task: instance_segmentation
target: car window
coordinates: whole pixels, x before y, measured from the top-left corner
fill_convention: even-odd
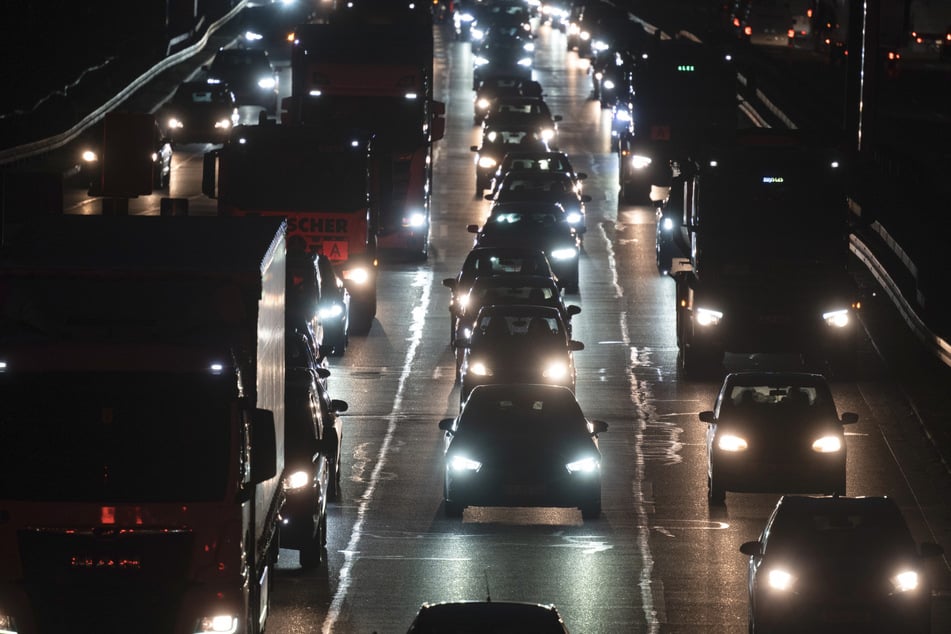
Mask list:
[[[483,315],[478,321],[473,337],[473,343],[485,341],[497,342],[504,341],[516,345],[520,343],[538,342],[543,343],[564,343],[564,330],[556,317],[540,316]]]
[[[526,273],[531,274],[546,273],[543,261],[537,256],[529,257],[489,255],[481,254],[466,262],[467,266],[463,267],[464,278],[468,272],[472,277],[479,276],[513,273]]]
[[[856,508],[845,508],[840,510],[830,509],[799,509],[784,513],[781,508],[770,529],[766,552],[775,554],[792,549],[802,556],[813,555],[831,557],[846,557],[850,552],[864,558],[876,554],[889,557],[893,556],[896,549],[907,549],[914,542],[899,512],[864,511]]]
[[[565,393],[558,391],[548,395],[532,394],[523,396],[516,393],[509,393],[500,398],[474,398],[469,401],[459,421],[458,431],[507,432],[520,432],[543,433],[557,430],[563,432],[574,432],[580,435],[587,435],[586,422],[579,406],[569,392]]]
[[[785,413],[809,417],[835,415],[835,410],[831,399],[825,391],[816,386],[778,385],[734,385],[728,391],[721,404],[721,414],[743,414],[754,416],[774,417]]]

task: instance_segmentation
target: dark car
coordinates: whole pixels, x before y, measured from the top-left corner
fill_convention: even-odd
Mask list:
[[[508,97],[533,97],[540,98],[542,94],[542,87],[538,82],[519,75],[510,75],[496,74],[483,78],[475,89],[473,103],[474,107],[473,120],[475,126],[483,123],[486,113],[490,110],[497,99]]]
[[[451,290],[449,306],[450,320],[450,345],[454,344],[457,327],[457,320],[462,307],[461,300],[468,292],[476,278],[484,276],[541,275],[557,281],[548,259],[543,250],[516,246],[511,247],[495,247],[473,248],[467,255],[456,277],[443,279],[443,285]]]
[[[498,204],[513,202],[532,201],[554,202],[560,204],[565,210],[569,224],[575,229],[580,239],[586,231],[586,203],[591,201],[591,197],[581,192],[575,181],[569,173],[535,169],[525,170],[512,169],[503,177],[502,181],[492,194],[487,195],[486,199],[491,200]]]
[[[548,385],[511,385],[497,384],[477,387],[465,402],[458,416],[441,420],[438,427],[445,432],[444,514],[448,517],[461,517],[466,506],[507,506],[578,507],[585,519],[599,518],[601,512],[601,458],[597,435],[608,430],[605,422],[586,419],[572,392],[565,387]]]
[[[124,115],[150,117],[152,121],[146,125],[153,131],[147,148],[141,148],[145,153],[146,160],[151,159],[151,184],[153,189],[168,193],[170,187],[173,150],[170,139],[162,132],[157,119],[143,113],[119,113],[118,118]],[[103,181],[104,175],[103,171],[104,151],[102,134],[96,141],[83,145],[78,156],[78,170],[80,182],[87,187],[89,196],[100,196],[104,194],[103,187],[109,187]],[[119,153],[119,162],[127,163],[133,159],[126,154],[133,149],[117,143],[114,151]],[[137,146],[136,151],[141,150]]]
[[[475,188],[477,196],[481,196],[483,191],[489,186],[490,180],[498,165],[506,153],[517,150],[523,151],[544,152],[552,151],[550,147],[544,139],[536,126],[529,124],[502,124],[497,126],[484,126],[482,136],[482,143],[478,146],[471,146],[470,150],[476,153],[476,181]]]
[[[421,606],[406,634],[442,634],[450,632],[454,634],[475,634],[515,632],[537,634],[566,634],[568,630],[562,618],[554,605],[548,605],[520,602],[492,601],[464,601],[437,603],[425,603]]]
[[[228,49],[219,49],[210,65],[203,67],[207,74],[207,81],[226,84],[232,90],[239,106],[250,105],[261,106],[272,113],[277,111],[279,77],[265,49],[231,48]]]
[[[513,124],[525,124],[535,126],[539,131],[543,139],[553,145],[557,140],[558,130],[557,123],[563,119],[560,115],[553,115],[543,98],[539,97],[519,96],[500,96],[491,103],[485,114],[484,125],[491,127]]]
[[[568,293],[576,294],[579,290],[579,266],[580,252],[578,235],[563,207],[556,202],[523,202],[497,203],[492,207],[490,216],[481,228],[477,225],[468,225],[467,231],[477,234],[474,247],[498,246],[518,246],[541,249],[548,258],[561,287]]]
[[[545,275],[532,275],[511,274],[480,276],[475,278],[468,292],[458,300],[458,315],[460,329],[468,328],[482,306],[518,304],[544,306],[558,309],[570,335],[571,333],[571,317],[582,312],[579,306],[566,304],[555,279]]]
[[[517,76],[524,80],[531,80],[534,61],[534,55],[532,51],[526,50],[523,42],[517,38],[509,40],[496,40],[485,43],[473,57],[472,89],[476,91],[483,79],[494,75]]]
[[[324,432],[322,449],[329,462],[330,477],[328,485],[328,493],[331,499],[337,499],[340,495],[342,468],[342,449],[343,429],[342,420],[339,414],[348,411],[348,403],[343,400],[332,398],[325,382],[317,381],[317,387],[319,415]]]
[[[239,118],[236,99],[229,87],[225,84],[209,84],[206,80],[180,83],[171,99],[163,106],[160,120],[165,130],[166,136],[174,143],[206,142],[219,143],[226,141],[232,128],[239,123]]]
[[[571,176],[575,188],[579,193],[584,189],[581,181],[587,179],[587,173],[575,171],[566,153],[559,151],[540,152],[510,151],[503,158],[491,179],[489,188],[491,193],[495,192],[501,184],[502,180],[507,172],[514,169],[523,170],[535,170],[563,172]]]
[[[288,371],[286,378],[285,413],[285,468],[284,485],[286,500],[281,512],[280,527],[281,547],[298,550],[302,568],[313,568],[321,563],[326,542],[326,508],[332,471],[324,441],[324,426],[320,414],[316,374],[302,368]]]
[[[926,633],[931,631],[931,583],[923,560],[943,554],[942,546],[932,543],[916,544],[896,502],[888,497],[786,496],[779,500],[758,541],[745,542],[739,550],[748,556],[749,632],[801,632]]]
[[[351,297],[342,279],[336,272],[330,259],[324,254],[319,254],[315,257],[320,280],[320,300],[318,308],[318,314],[323,330],[323,346],[327,353],[334,356],[340,356],[344,354],[349,341],[349,320]]]
[[[547,384],[565,386],[574,392],[576,381],[576,371],[573,353],[584,349],[583,343],[570,339],[569,329],[557,308],[537,305],[488,305],[481,308],[471,323],[469,337],[457,336],[456,346],[462,353],[459,367],[460,401],[464,402],[472,390],[479,385],[502,383],[509,384]]]
[[[846,413],[839,417],[828,382],[822,375],[805,372],[742,371],[728,374],[723,380],[713,411],[702,411],[698,418],[707,425],[708,495],[711,504],[723,503],[727,491],[793,493],[846,493],[846,447],[843,425],[856,422],[858,414]]]

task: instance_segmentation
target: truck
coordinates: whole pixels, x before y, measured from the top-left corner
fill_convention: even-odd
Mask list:
[[[278,551],[278,522],[284,499],[284,292],[285,222],[281,219],[243,219],[66,215],[29,222],[4,249],[0,268],[0,532],[0,630],[20,633],[137,631],[183,634],[202,632],[263,633],[267,619]]]
[[[431,12],[423,5],[407,8],[392,2],[381,4],[355,2],[332,13],[328,22],[299,25],[296,31],[291,56],[292,91],[284,106],[284,122],[367,129],[388,146],[391,180],[380,218],[378,245],[381,251],[399,258],[423,260],[428,257],[431,226],[432,145],[443,137],[445,129],[445,103],[433,98],[433,29]]]
[[[287,218],[287,241],[290,248],[314,255],[323,254],[329,257],[351,296],[350,330],[358,335],[370,331],[377,307],[378,240],[382,224],[382,192],[387,191],[392,178],[386,151],[370,132],[310,125],[281,124],[271,121],[256,125],[235,127],[228,141],[220,148],[211,150],[204,155],[202,192],[217,202],[218,216],[267,216]]]
[[[855,372],[860,331],[857,316],[861,303],[858,290],[849,273],[849,222],[848,199],[850,153],[837,146],[790,131],[764,130],[738,136],[737,144],[707,151],[685,170],[685,208],[680,230],[689,255],[675,259],[672,274],[676,282],[676,327],[680,369],[687,378],[704,376],[720,368],[725,353],[794,355],[803,363],[844,377]]]

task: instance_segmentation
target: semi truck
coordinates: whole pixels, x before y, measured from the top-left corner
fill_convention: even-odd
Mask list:
[[[388,152],[380,148],[373,134],[364,131],[308,125],[280,124],[272,122],[254,126],[237,126],[224,146],[205,153],[202,190],[210,198],[217,199],[219,216],[267,216],[287,218],[287,239],[290,247],[315,255],[322,253],[330,259],[351,295],[350,330],[357,334],[365,334],[372,326],[377,304],[378,238],[382,224],[383,191],[387,191],[392,177],[389,170]]]
[[[0,630],[19,633],[140,631],[158,634],[212,632],[261,633],[266,627],[278,551],[278,522],[284,499],[284,370],[285,222],[281,219],[59,216],[27,224],[5,248],[0,263],[0,559]]]
[[[859,292],[848,271],[849,214],[847,199],[850,159],[835,143],[823,143],[789,131],[756,131],[739,137],[736,144],[708,151],[685,171],[685,205],[681,240],[687,245],[688,257],[676,259],[672,270],[676,283],[676,325],[680,368],[687,377],[702,376],[719,369],[726,353],[796,355],[804,364],[844,376],[854,372],[857,361]]]
[[[362,3],[353,3],[352,7],[339,9],[330,16],[329,23],[302,24],[296,29],[291,60],[292,84],[291,100],[285,102],[285,120],[312,125],[367,129],[386,142],[392,178],[380,218],[378,245],[380,249],[395,256],[421,260],[428,256],[431,225],[432,145],[443,137],[445,129],[445,103],[434,99],[432,16],[426,6],[395,11],[396,3],[361,8]]]

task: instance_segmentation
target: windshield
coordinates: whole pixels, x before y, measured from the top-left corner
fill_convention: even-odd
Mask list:
[[[485,315],[479,318],[471,338],[473,347],[484,345],[498,346],[503,344],[507,346],[566,346],[566,333],[559,320],[554,316]]]
[[[222,163],[226,168],[221,170],[220,183],[222,203],[236,206],[244,210],[275,210],[353,212],[366,213],[369,176],[365,146],[347,147],[338,146],[328,147],[317,145],[309,135],[280,134],[269,138],[249,138],[246,143],[230,144],[222,151],[230,160]]]
[[[459,421],[459,432],[477,432],[510,435],[519,435],[527,432],[544,436],[568,433],[574,433],[581,437],[587,436],[587,428],[584,417],[577,403],[569,392],[565,393],[559,391],[552,393],[529,394],[523,395],[509,392],[499,397],[490,396],[480,392],[468,401]]]
[[[18,375],[8,372],[0,374],[0,498],[37,501],[138,503],[157,502],[221,501],[226,493],[232,443],[231,428],[236,392],[235,376],[155,373],[52,373]]]

